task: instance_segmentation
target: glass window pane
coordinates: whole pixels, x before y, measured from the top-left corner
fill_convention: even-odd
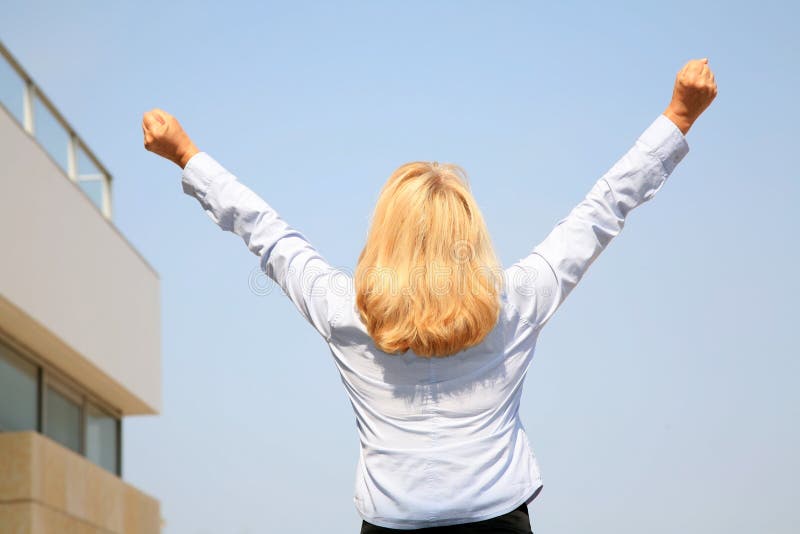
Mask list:
[[[79,143],[76,148],[78,180],[79,185],[96,206],[102,210],[104,179],[104,175],[88,156],[82,146]]]
[[[37,430],[37,413],[38,399],[37,390],[38,378],[36,366],[15,355],[11,350],[3,345],[0,345],[0,431],[10,431]]]
[[[86,427],[86,455],[89,460],[114,473],[118,473],[118,444],[117,419],[105,413],[95,406],[89,405],[87,410]]]
[[[47,387],[45,434],[51,438],[76,452],[80,452],[81,409],[79,405],[49,386]]]
[[[50,155],[59,165],[66,174],[68,171],[68,146],[69,136],[67,132],[45,104],[44,104],[38,96],[34,100],[34,136]]]
[[[101,179],[81,179],[78,183],[80,187],[83,191],[98,208],[102,211],[103,183]]]
[[[0,102],[17,120],[21,125],[23,122],[23,97],[25,84],[22,79],[2,55],[0,58]]]

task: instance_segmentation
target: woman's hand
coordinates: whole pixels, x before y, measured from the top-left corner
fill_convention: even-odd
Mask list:
[[[184,168],[189,159],[199,151],[175,117],[160,109],[156,108],[144,113],[142,123],[145,149],[165,158]]]
[[[663,114],[675,123],[685,135],[696,120],[712,102],[717,94],[717,87],[713,73],[708,65],[708,58],[689,60],[677,74],[672,99],[669,105]]]

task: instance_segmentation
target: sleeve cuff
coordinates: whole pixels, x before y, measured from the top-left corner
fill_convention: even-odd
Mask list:
[[[685,136],[677,126],[666,115],[660,114],[642,134],[638,141],[647,147],[661,162],[667,175],[671,174],[673,170],[689,151],[689,146]]]
[[[213,180],[227,171],[213,158],[207,153],[201,151],[191,157],[185,166],[182,173],[182,185],[184,193],[194,196],[200,200],[204,200],[208,189]]]

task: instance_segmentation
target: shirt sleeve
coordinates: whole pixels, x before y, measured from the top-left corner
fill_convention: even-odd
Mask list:
[[[582,201],[564,218],[559,221],[546,238],[525,257],[506,269],[507,291],[508,298],[518,309],[524,319],[535,328],[542,328],[581,279],[589,267],[615,236],[620,233],[631,210],[649,200],[657,193],[676,166],[690,150],[685,137],[671,120],[662,114],[642,133],[631,148],[596,182]]]
[[[208,216],[223,230],[238,234],[250,250],[259,257],[261,270],[277,284],[295,305],[301,314],[326,340],[330,340],[334,308],[331,280],[336,272],[300,232],[288,225],[270,205],[242,183],[231,173],[206,152],[199,152],[192,157],[183,169],[182,178],[183,191],[197,199]]]

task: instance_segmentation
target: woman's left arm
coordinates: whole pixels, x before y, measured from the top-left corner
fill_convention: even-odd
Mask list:
[[[183,168],[182,177],[183,191],[196,199],[207,214],[222,230],[234,233],[242,238],[250,251],[259,256],[262,271],[278,284],[304,317],[327,341],[331,337],[331,326],[337,306],[333,302],[332,279],[339,272],[329,265],[301,233],[287,224],[269,204],[242,183],[230,172],[206,152],[198,150],[173,117],[160,110],[154,110],[145,114],[143,122],[146,148],[174,162]]]

